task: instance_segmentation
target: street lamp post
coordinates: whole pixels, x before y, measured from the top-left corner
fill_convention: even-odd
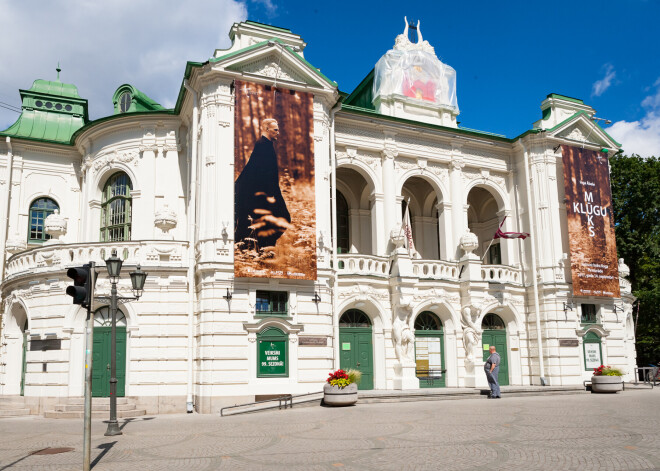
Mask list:
[[[105,261],[111,283],[110,303],[111,319],[111,367],[110,390],[110,418],[105,436],[121,435],[122,432],[118,425],[116,407],[117,403],[116,352],[116,324],[118,304],[121,301],[125,301],[138,300],[142,294],[147,275],[138,265],[136,270],[130,273],[130,275],[134,297],[119,297],[117,294],[117,285],[119,278],[123,261],[117,256],[117,252],[113,249],[111,257]]]

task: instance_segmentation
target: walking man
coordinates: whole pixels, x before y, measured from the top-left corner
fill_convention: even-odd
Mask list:
[[[499,354],[496,351],[495,346],[491,345],[489,349],[490,355],[486,361],[484,368],[491,391],[488,397],[490,399],[496,399],[501,398],[500,387],[498,381],[499,368],[501,359]]]

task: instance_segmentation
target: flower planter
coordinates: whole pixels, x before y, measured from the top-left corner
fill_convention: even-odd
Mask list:
[[[591,376],[592,392],[597,393],[615,393],[623,389],[622,376]]]
[[[352,383],[342,389],[337,386],[333,386],[329,384],[324,384],[324,404],[332,406],[346,406],[355,404],[358,399],[358,391],[357,384]]]

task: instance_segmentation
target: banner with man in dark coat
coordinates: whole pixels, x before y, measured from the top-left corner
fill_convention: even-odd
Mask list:
[[[251,277],[305,279],[316,279],[315,200],[313,134],[313,96],[307,93],[241,81],[235,81],[235,224],[234,229],[235,255],[234,272],[236,277]]]

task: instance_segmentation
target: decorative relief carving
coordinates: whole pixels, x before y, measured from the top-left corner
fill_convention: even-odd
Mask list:
[[[448,180],[448,176],[449,170],[447,166],[435,164],[428,164],[426,168],[432,173],[440,177],[440,179],[444,181]]]
[[[231,123],[226,121],[220,121],[218,122],[219,126],[224,127],[230,127],[231,125]]]
[[[139,150],[131,150],[129,151],[115,151],[96,157],[91,164],[95,173],[107,166],[111,166],[118,162],[127,164],[132,163],[133,166],[138,166]],[[140,151],[142,150],[142,146],[140,146]]]
[[[454,170],[460,170],[465,167],[465,163],[463,159],[458,157],[454,157],[451,161],[451,169]]]
[[[282,64],[278,57],[273,55],[260,59],[256,61],[239,66],[241,71],[247,73],[251,73],[268,77],[273,78],[277,76],[278,80],[283,80],[306,83],[305,79],[303,79],[301,75]]]
[[[367,300],[369,297],[380,300],[389,301],[390,298],[388,290],[377,290],[370,286],[359,285],[354,284],[350,288],[346,287],[340,287],[338,296],[341,298],[353,298],[357,300]]]
[[[579,128],[575,127],[570,133],[565,136],[566,138],[582,142],[586,142],[586,138]]]
[[[406,170],[414,169],[416,168],[420,168],[418,162],[411,159],[397,159],[395,162],[395,168],[400,168]]]

